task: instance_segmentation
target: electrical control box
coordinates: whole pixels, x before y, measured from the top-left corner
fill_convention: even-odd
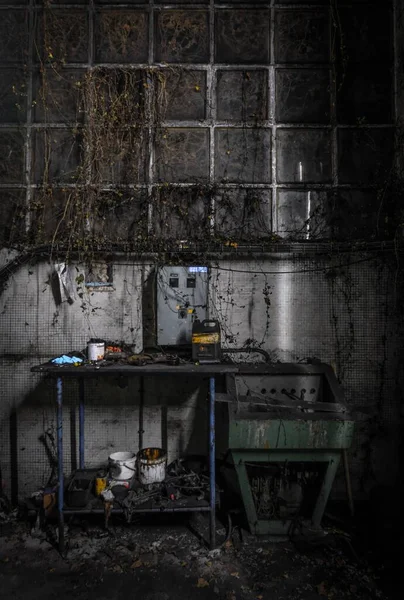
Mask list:
[[[208,316],[208,266],[164,266],[159,269],[157,275],[157,344],[161,346],[168,346],[191,345],[192,339],[192,327],[195,320],[204,321]]]

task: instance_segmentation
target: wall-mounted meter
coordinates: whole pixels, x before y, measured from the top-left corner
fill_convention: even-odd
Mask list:
[[[157,344],[161,346],[191,344],[192,340],[192,327],[195,319],[202,321],[207,318],[208,310],[208,266],[166,266],[159,269],[157,275]]]

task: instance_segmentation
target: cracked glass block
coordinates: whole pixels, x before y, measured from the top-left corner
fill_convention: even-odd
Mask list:
[[[215,55],[216,62],[221,63],[262,64],[266,64],[270,61],[269,40],[269,12],[265,10],[244,10],[238,9],[236,10],[217,10],[215,16],[215,36],[216,40]]]
[[[28,58],[28,12],[25,10],[4,9],[0,11],[0,62],[25,62]]]
[[[348,124],[354,123],[363,125],[367,123],[391,123],[393,119],[393,80],[392,69],[385,65],[374,64],[370,66],[364,65],[350,65],[344,70],[339,73],[337,92],[337,114],[339,123]]]
[[[279,63],[328,63],[330,58],[329,22],[328,11],[319,8],[315,11],[305,10],[276,10],[275,15],[275,60]]]
[[[358,129],[343,129],[338,131],[338,161],[339,183],[359,183],[364,184],[383,183],[392,166],[394,147],[394,130],[391,128],[384,128],[371,129],[362,128]]]
[[[156,74],[158,93],[160,104],[161,115],[163,119],[172,120],[201,120],[205,118],[206,114],[206,72],[198,70],[185,70],[174,67],[170,69],[164,69]]]
[[[383,3],[384,7],[367,7],[365,11],[362,7],[339,7],[338,12],[338,20],[337,25],[334,29],[336,37],[335,45],[340,64],[368,62],[372,63],[379,62],[390,63],[393,58],[393,22],[391,9]]]
[[[217,75],[216,95],[217,99],[217,120],[256,121],[266,119],[267,115],[267,75],[266,71],[260,70],[218,70]]]
[[[271,235],[271,190],[250,188],[248,189],[232,189],[222,190],[217,193],[215,203],[215,234],[221,238],[237,241],[250,241],[267,238]]]
[[[0,122],[5,123],[20,123],[26,121],[27,89],[27,77],[23,70],[12,68],[0,68]]]
[[[148,61],[148,17],[147,13],[139,10],[135,11],[111,10],[101,10],[96,13],[95,22],[95,61],[103,63],[143,63]]]
[[[58,181],[66,183],[74,183],[77,178],[77,170],[80,164],[81,152],[79,135],[68,129],[52,129],[34,131],[32,171],[35,182],[42,182],[46,184],[47,182]]]
[[[277,69],[276,74],[276,119],[278,122],[303,123],[328,123],[330,120],[330,72],[326,70],[298,69]]]
[[[245,128],[215,129],[215,178],[222,181],[252,183],[265,183],[271,181],[271,131],[267,129]]]
[[[25,235],[25,200],[26,194],[25,190],[9,189],[0,189],[0,243],[2,246],[24,240]]]
[[[205,63],[209,62],[209,20],[208,13],[203,10],[163,10],[155,13],[155,62],[180,63]]]
[[[34,55],[33,57],[37,62],[44,61],[50,64],[57,62],[64,64],[67,62],[74,63],[84,63],[88,61],[88,15],[86,10],[71,8],[69,9],[61,9],[47,10],[40,14],[38,18],[36,34],[36,43],[33,51]]]
[[[147,212],[146,193],[141,190],[116,190],[99,192],[94,201],[94,210],[90,225],[92,234],[101,244],[111,243],[119,245],[126,244],[134,244],[138,242],[144,241],[147,235]]]
[[[209,130],[205,129],[167,128],[158,140],[156,146],[156,158],[155,169],[157,180],[167,182],[195,182],[208,180],[209,174]]]
[[[24,170],[25,152],[24,147],[25,141],[23,133],[22,131],[0,129],[0,183],[23,183],[24,179]]]
[[[57,71],[53,69],[44,69],[42,73],[36,72],[34,76],[33,89],[33,118],[35,122],[56,122],[82,121],[84,116],[84,111],[82,98],[85,73],[82,69],[61,69]]]
[[[203,190],[192,188],[165,187],[160,187],[155,189],[152,201],[153,213],[153,221],[156,232],[160,238],[185,241],[206,240],[210,235],[210,198],[208,193],[204,193]]]
[[[282,183],[311,182],[325,183],[331,181],[331,134],[329,130],[315,129],[278,129],[276,146],[277,148],[277,180]]]
[[[298,240],[316,240],[328,237],[330,232],[327,222],[329,212],[330,200],[330,192],[326,191],[310,190],[278,190],[276,206],[277,234],[282,237]]]

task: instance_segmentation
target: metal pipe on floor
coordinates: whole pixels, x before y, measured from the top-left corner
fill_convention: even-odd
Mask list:
[[[131,512],[134,513],[144,514],[155,513],[161,514],[168,513],[178,513],[201,512],[209,512],[211,508],[207,506],[205,507],[194,507],[172,508],[162,507],[146,509],[142,508],[138,509],[132,509]],[[104,509],[65,509],[63,514],[71,515],[75,514],[79,515],[100,514],[104,514]],[[114,508],[111,510],[111,514],[123,514],[127,512],[125,509]]]
[[[85,421],[84,404],[84,379],[80,378],[78,384],[79,382],[79,468],[84,469],[85,460],[84,453],[84,425]]]
[[[216,488],[215,465],[215,378],[213,375],[209,380],[209,406],[210,410],[209,417],[209,452],[210,474],[210,545],[211,549],[215,549],[216,541],[215,537],[216,529],[215,515],[216,505]]]
[[[64,552],[64,517],[63,513],[64,499],[64,485],[63,462],[63,387],[62,378],[58,377],[56,382],[57,398],[57,439],[58,461],[58,521],[59,543],[59,548],[60,552]]]

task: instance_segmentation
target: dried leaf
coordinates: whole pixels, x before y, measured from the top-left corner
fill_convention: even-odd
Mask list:
[[[209,587],[209,583],[206,579],[202,578],[199,578],[197,583],[197,587],[200,588],[202,588]]]
[[[239,572],[233,572],[232,571],[231,576],[238,578],[239,578]]]
[[[324,581],[317,585],[317,593],[322,596],[328,596],[328,593],[326,589],[326,582]]]
[[[132,569],[141,567],[143,566],[143,562],[139,559],[135,561],[131,566]]]

